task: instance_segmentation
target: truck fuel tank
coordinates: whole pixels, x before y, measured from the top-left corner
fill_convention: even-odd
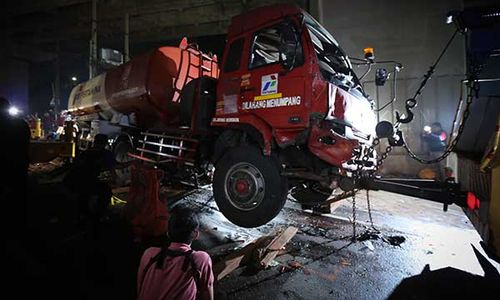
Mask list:
[[[202,76],[217,78],[219,73],[216,56],[204,54],[195,47],[187,44],[185,39],[179,47],[161,47],[136,57],[130,61],[114,69],[110,70],[74,87],[70,95],[68,103],[68,112],[75,116],[84,116],[97,113],[104,119],[110,121],[120,115],[133,115],[136,126],[143,128],[157,128],[173,126],[177,126],[179,122],[180,98],[180,93],[184,86],[192,80]]]

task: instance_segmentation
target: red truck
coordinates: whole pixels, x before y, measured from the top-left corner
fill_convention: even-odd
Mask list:
[[[352,172],[361,164],[353,158],[365,152],[374,139],[376,121],[372,103],[364,92],[347,56],[330,33],[302,9],[289,5],[275,5],[255,9],[233,18],[227,34],[227,42],[219,69],[216,55],[204,53],[183,39],[179,47],[162,47],[136,57],[131,61],[75,87],[70,96],[68,110],[86,130],[90,137],[99,132],[109,134],[113,139],[113,148],[119,162],[129,153],[136,158],[162,165],[171,176],[199,178],[215,169],[213,177],[213,193],[219,209],[231,222],[244,227],[254,227],[262,225],[274,218],[283,207],[290,190],[298,201],[320,203],[326,200],[337,187],[347,190],[352,188]],[[361,162],[363,169],[373,166],[374,153],[370,152],[370,158]]]

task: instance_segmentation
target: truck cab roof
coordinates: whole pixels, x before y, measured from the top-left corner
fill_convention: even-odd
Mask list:
[[[303,12],[303,10],[295,5],[285,4],[277,4],[274,5],[256,8],[249,11],[243,14],[233,17],[230,25],[228,31],[228,39],[231,39],[243,33],[253,29],[261,26],[272,21],[281,19],[288,15],[293,15],[298,14]]]

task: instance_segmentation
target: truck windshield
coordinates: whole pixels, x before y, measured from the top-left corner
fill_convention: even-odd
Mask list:
[[[364,93],[357,77],[353,71],[352,66],[347,56],[341,48],[340,48],[338,43],[330,33],[308,14],[304,12],[304,21],[310,35],[323,77],[328,81],[338,86],[357,94],[361,93],[364,97]]]

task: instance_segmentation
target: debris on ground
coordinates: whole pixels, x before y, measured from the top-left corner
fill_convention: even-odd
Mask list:
[[[218,262],[213,266],[213,271],[217,281],[219,281],[227,275],[248,262],[252,256],[254,251],[257,247],[263,241],[265,237],[260,237],[250,243],[244,247],[228,255]]]
[[[228,255],[215,264],[213,268],[217,280],[220,280],[241,266],[248,265],[258,269],[263,269],[274,264],[271,264],[284,247],[293,237],[297,233],[298,229],[294,227],[289,227],[284,230],[273,235],[259,237],[244,247]],[[273,265],[277,266],[278,264]]]
[[[280,265],[278,269],[278,272],[281,274],[286,272],[290,269],[289,267],[284,265]]]
[[[369,231],[366,231],[357,238],[358,241],[374,240],[378,240],[380,238],[380,234],[379,232],[371,231],[367,230]]]
[[[375,231],[367,230],[356,239],[359,241],[378,240],[380,239],[385,242],[393,246],[399,246],[406,241],[406,238],[402,236],[396,235],[392,236],[388,236],[382,235],[379,231]]]
[[[211,257],[218,257],[229,254],[230,252],[235,251],[239,247],[245,242],[242,240],[238,240],[232,242],[217,246],[206,251]]]
[[[293,237],[297,233],[298,229],[294,227],[289,227],[282,232],[282,233],[277,235],[273,241],[266,247],[266,253],[264,257],[260,263],[262,268],[266,268],[282,249]]]
[[[56,158],[47,162],[39,163],[34,163],[29,165],[28,170],[29,174],[35,174],[50,173],[62,167],[65,163],[65,159],[63,158]]]
[[[402,236],[390,236],[385,238],[389,244],[395,246],[399,246],[406,241],[406,238]]]
[[[115,195],[124,194],[129,192],[130,191],[130,187],[128,186],[125,186],[121,187],[117,187],[112,189],[112,194]]]
[[[303,267],[303,265],[298,262],[294,260],[288,262],[288,266],[294,269],[298,269]]]
[[[347,259],[342,257],[340,261],[340,264],[343,266],[351,266],[351,264]]]
[[[364,241],[363,242],[364,247],[362,248],[361,249],[361,250],[368,249],[371,251],[374,251],[375,249],[375,248],[371,242],[372,241],[366,240]]]
[[[277,261],[276,260],[272,260],[269,264],[268,266],[271,267],[275,267],[281,264]]]

